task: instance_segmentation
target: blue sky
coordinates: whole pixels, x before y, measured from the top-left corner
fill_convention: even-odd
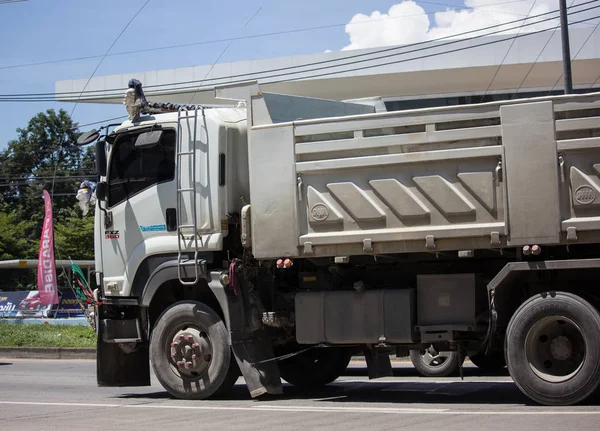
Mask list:
[[[111,53],[154,47],[235,37],[294,29],[341,24],[332,28],[253,39],[235,41],[221,58],[220,62],[227,62],[339,50],[351,43],[343,27],[358,13],[369,15],[376,10],[386,12],[399,0],[263,0],[253,1],[243,0],[215,1],[181,0],[177,1],[151,0],[114,47]],[[0,46],[0,94],[53,92],[56,80],[88,78],[100,60],[92,59],[16,68],[10,66],[94,55],[103,55],[119,33],[146,0],[106,0],[102,1],[64,0],[29,0],[24,2],[0,5],[0,36],[3,42]],[[200,65],[214,63],[228,42],[220,42],[152,52],[106,57],[94,76]],[[17,136],[15,128],[24,127],[33,115],[49,108],[71,110],[74,104],[48,102],[40,103],[0,102],[0,149]],[[73,118],[82,124],[126,114],[121,105],[95,105],[83,103],[77,106]],[[416,1],[427,13],[464,5],[461,0],[432,0],[435,4]],[[242,32],[242,27],[260,7],[259,12]]]
[[[89,78],[100,59],[84,60],[47,65],[12,68],[8,66],[103,54],[126,24],[141,6],[145,0],[105,0],[101,2],[76,0],[30,0],[25,2],[0,5],[0,36],[3,42],[0,46],[0,94],[53,92],[55,80]],[[369,14],[376,9],[387,11],[395,2],[391,0],[304,0],[300,2],[285,0],[231,0],[224,2],[189,0],[169,1],[151,0],[110,52],[132,51],[136,49],[234,37],[246,35],[334,24],[345,24],[357,13]],[[350,41],[342,26],[327,29],[239,41],[235,41],[221,58],[220,62],[256,59],[340,49]],[[107,57],[94,76],[208,64],[212,64],[228,43],[222,42],[191,47],[136,54]],[[25,126],[32,116],[49,108],[63,108],[70,112],[74,104],[49,102],[39,103],[0,102],[0,149],[4,149],[8,141],[16,137],[16,128]],[[123,106],[79,104],[74,113],[73,118],[81,124],[125,114]],[[442,6],[422,4],[427,11],[446,9]],[[259,12],[242,32],[243,24],[260,8]],[[453,0],[439,0],[450,5],[462,3]]]

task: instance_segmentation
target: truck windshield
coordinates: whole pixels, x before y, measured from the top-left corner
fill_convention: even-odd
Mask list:
[[[167,129],[163,131],[160,143],[152,147],[136,148],[135,144],[138,134],[130,133],[117,137],[112,149],[108,175],[108,206],[111,207],[126,200],[130,197],[156,184],[173,180],[175,171],[175,131]]]

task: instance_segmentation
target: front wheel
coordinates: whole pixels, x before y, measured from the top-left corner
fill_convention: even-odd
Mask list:
[[[173,304],[161,314],[153,331],[150,346],[150,355],[153,368],[157,378],[163,387],[174,397],[182,399],[203,399],[229,390],[237,378],[238,369],[232,357],[226,327],[218,315],[209,307],[203,303],[192,301],[186,301]]]
[[[437,351],[432,345],[427,348],[422,350],[410,350],[410,357],[415,368],[422,376],[429,377],[444,377],[456,375],[459,371],[459,368],[464,360],[464,357],[461,362],[458,351]]]
[[[520,390],[533,400],[541,404],[555,406],[577,404],[593,394],[600,384],[600,315],[594,307],[582,298],[570,293],[560,292],[547,292],[533,297],[522,304],[512,317],[507,328],[506,342],[506,356],[509,373]]]
[[[281,377],[287,382],[297,387],[304,389],[313,389],[321,387],[334,381],[343,374],[348,366],[351,359],[351,353],[346,349],[335,347],[329,347],[325,348],[315,348],[283,360],[279,361],[278,365]]]

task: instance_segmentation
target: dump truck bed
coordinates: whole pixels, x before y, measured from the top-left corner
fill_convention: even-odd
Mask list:
[[[256,92],[249,99],[249,155],[252,251],[256,258],[342,256],[415,252],[458,251],[533,245],[549,245],[597,242],[600,236],[600,94],[552,97],[409,111],[375,113],[372,107]],[[362,109],[372,113],[353,114]]]

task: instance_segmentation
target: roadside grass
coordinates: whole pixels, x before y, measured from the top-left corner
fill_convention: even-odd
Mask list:
[[[77,347],[81,348],[96,347],[96,335],[93,329],[87,325],[61,325],[39,324],[26,325],[5,323],[0,321],[0,347]]]

